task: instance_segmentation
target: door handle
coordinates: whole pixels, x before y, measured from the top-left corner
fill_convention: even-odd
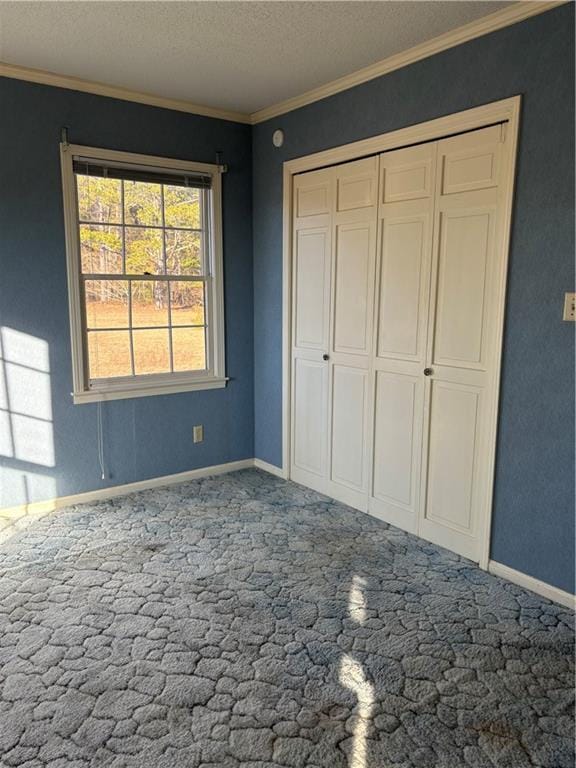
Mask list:
[[[329,355],[325,353],[326,354],[323,354],[322,358],[324,361],[328,361],[329,359]]]
[[[434,369],[426,367],[423,372],[425,376],[429,376],[433,374],[433,370]]]

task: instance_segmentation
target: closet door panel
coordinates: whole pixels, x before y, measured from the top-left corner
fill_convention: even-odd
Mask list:
[[[372,157],[336,166],[337,182],[337,198],[336,209],[337,213],[365,208],[370,208],[376,205],[377,199],[378,173],[378,159]]]
[[[373,494],[376,499],[391,506],[390,512],[395,516],[403,513],[404,521],[414,528],[416,524],[418,486],[419,478],[418,474],[421,427],[420,423],[422,387],[418,377],[401,374],[379,371],[376,376],[374,464]]]
[[[366,222],[339,224],[336,231],[335,298],[334,325],[334,351],[355,354],[368,354],[369,346],[370,297],[372,288],[370,282],[373,260],[372,250],[375,246],[374,227],[373,222]]]
[[[419,530],[420,535],[473,560],[478,560],[491,500],[490,437],[490,418],[497,404],[496,373],[499,352],[496,321],[503,301],[502,280],[502,188],[501,175],[504,135],[501,125],[488,128],[438,142],[438,166],[443,171],[437,182],[436,202],[437,216],[429,324],[430,329],[426,359],[431,373],[425,383],[425,405],[424,462],[421,486],[422,507]]]
[[[295,480],[361,509],[367,508],[370,400],[369,360],[372,349],[372,338],[379,158],[372,157],[295,177],[292,269],[293,275],[293,336],[292,455],[291,476]]]
[[[433,358],[435,363],[468,367],[485,367],[483,343],[486,315],[491,309],[486,300],[486,280],[489,266],[494,215],[494,210],[471,209],[442,212],[440,220],[440,239],[438,273],[438,287]]]
[[[295,202],[295,214],[296,218],[303,218],[331,213],[331,191],[327,173],[319,172],[324,175],[309,183],[304,183],[296,187]]]
[[[367,400],[367,371],[346,366],[335,365],[333,369],[332,450],[332,480],[359,491],[366,490],[366,439],[365,420]]]
[[[329,431],[329,371],[323,356],[329,350],[332,255],[332,213],[335,197],[334,174],[330,168],[294,177],[294,207],[292,269],[292,326],[291,475],[294,479],[324,492],[328,474]]]
[[[500,181],[501,159],[503,144],[501,140],[502,128],[499,124],[491,127],[441,141],[442,163],[441,195],[447,195],[497,187]]]
[[[295,306],[295,341],[297,347],[305,348],[326,349],[328,334],[327,321],[330,296],[329,274],[330,266],[330,232],[326,229],[305,229],[296,232],[294,271],[296,295]]]
[[[294,464],[300,468],[318,475],[323,476],[326,470],[326,454],[324,437],[327,426],[327,407],[326,399],[327,381],[326,368],[321,363],[300,358],[295,362],[294,379],[294,402],[295,420],[298,427],[295,432],[294,449]]]
[[[436,158],[436,143],[381,154],[381,180],[379,213],[380,227],[378,257],[377,331],[373,357],[374,379],[374,405],[370,496],[369,508],[372,513],[391,523],[411,532],[417,532],[419,510],[423,400],[423,370],[425,361],[431,262]]]
[[[433,154],[429,151],[432,143],[411,148],[398,150],[386,154],[382,156],[384,164],[381,179],[381,197],[383,204],[432,197],[434,190],[434,170],[435,166]]]
[[[429,218],[425,213],[416,216],[396,217],[386,217],[382,224],[381,269],[379,305],[378,338],[378,357],[398,356],[403,358],[417,359],[425,340],[421,337],[424,329],[425,311],[421,298],[424,270],[429,263],[429,256],[425,248],[430,245],[429,228]]]
[[[474,388],[443,382],[432,382],[429,435],[428,495],[426,510],[426,519],[438,522],[448,527],[474,536],[475,469],[478,463],[479,436],[478,431],[481,392]]]
[[[331,393],[329,465],[329,493],[336,498],[359,509],[367,510],[367,502],[369,467],[369,440],[371,411],[370,380],[368,373],[372,345],[377,223],[378,157],[370,157],[335,167],[336,201],[333,222],[334,237],[332,283],[331,345],[328,364],[330,369]]]

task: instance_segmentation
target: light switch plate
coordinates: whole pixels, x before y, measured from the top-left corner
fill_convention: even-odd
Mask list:
[[[193,441],[194,443],[198,443],[203,441],[203,426],[201,425],[197,425],[193,427]]]
[[[567,292],[565,295],[563,317],[563,321],[576,321],[576,293],[571,292]]]

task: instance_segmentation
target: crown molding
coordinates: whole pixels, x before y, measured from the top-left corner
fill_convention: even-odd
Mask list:
[[[84,92],[107,97],[234,122],[254,125],[323,99],[411,64],[448,49],[553,9],[571,0],[522,0],[508,7],[399,53],[297,96],[249,114],[210,107],[183,100],[175,99],[66,75],[0,62],[0,76]]]
[[[466,42],[514,24],[562,5],[570,0],[554,0],[550,2],[541,2],[537,0],[524,0],[443,34],[421,44],[380,61],[292,98],[283,101],[250,114],[251,124],[257,124],[336,94]]]
[[[121,87],[41,70],[0,62],[0,77],[12,78],[62,88],[69,89],[132,102],[224,120],[249,124],[251,123],[250,115],[242,113],[200,105],[184,100],[169,98],[143,92],[135,91]]]

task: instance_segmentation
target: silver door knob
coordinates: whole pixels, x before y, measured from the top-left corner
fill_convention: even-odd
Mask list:
[[[429,376],[432,375],[433,371],[433,369],[431,368],[425,368],[423,372],[425,376]]]
[[[328,361],[329,359],[329,355],[325,353],[322,357],[324,361]]]

